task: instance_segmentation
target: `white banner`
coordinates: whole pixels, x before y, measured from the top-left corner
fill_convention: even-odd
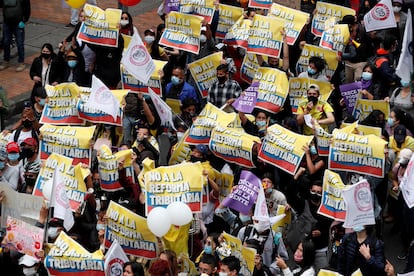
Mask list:
[[[414,71],[413,59],[412,50],[412,45],[413,35],[411,10],[408,10],[407,15],[407,19],[404,34],[402,45],[402,49],[398,65],[396,69],[396,73],[402,80],[407,81],[411,81],[411,76]]]
[[[394,28],[396,27],[396,23],[393,11],[391,0],[382,0],[373,7],[364,17],[364,25],[367,33],[374,30],[379,30],[383,29]]]
[[[342,197],[344,198],[346,210],[345,223],[344,221],[343,227],[348,228],[352,228],[356,226],[367,225],[374,225],[375,223],[373,204],[373,202],[371,194],[370,185],[366,179],[364,179],[359,182],[351,186],[347,186],[343,189],[342,193]]]
[[[126,70],[134,77],[138,80],[145,84],[147,84],[152,74],[155,69],[155,64],[151,57],[137,32],[134,32],[128,47],[122,57],[121,62]]]
[[[414,156],[413,154],[408,164],[404,174],[403,178],[400,183],[400,188],[403,195],[405,201],[409,208],[410,208],[414,207],[414,169],[413,171],[414,165]]]
[[[112,116],[116,120],[119,108],[120,103],[119,102],[108,87],[99,79],[93,74],[92,79],[91,93],[88,100],[86,104],[89,108],[94,108],[102,111]]]

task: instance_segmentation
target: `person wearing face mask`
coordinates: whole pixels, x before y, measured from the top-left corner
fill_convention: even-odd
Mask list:
[[[40,126],[34,115],[33,109],[30,105],[30,102],[25,102],[25,107],[22,113],[22,117],[13,127],[14,131],[12,133],[9,138],[9,142],[16,142],[20,145],[26,138],[34,138],[38,141],[38,133],[37,131]],[[4,133],[9,133],[9,130],[5,130]]]
[[[71,48],[64,54],[66,47],[66,41],[63,42],[60,48],[59,54],[58,56],[60,60],[61,64],[67,64],[61,69],[63,70],[62,81],[65,82],[75,82],[77,85],[82,86],[89,87],[91,84],[89,80],[89,76],[85,70],[85,62],[82,54],[79,50],[76,43],[73,37]]]
[[[133,21],[132,17],[128,12],[124,11],[123,11],[121,15],[120,26],[120,31],[121,33],[126,35],[131,36],[136,32],[136,29],[134,25],[133,26]]]
[[[375,72],[375,68],[370,64],[366,64],[363,69],[363,70],[360,81],[361,83],[361,97],[362,99],[375,100],[379,100],[379,97],[378,92],[379,86],[377,82],[376,77],[374,73]]]
[[[283,193],[276,189],[275,184],[275,180],[273,174],[269,172],[267,172],[263,174],[262,179],[262,184],[265,194],[266,203],[268,208],[269,214],[269,216],[276,216],[278,207],[280,205],[286,206],[288,210],[290,206],[288,206],[286,197]]]
[[[313,265],[315,257],[315,246],[311,240],[305,240],[300,242],[296,249],[294,253],[294,262],[300,266],[292,270],[288,267],[285,261],[281,258],[277,256],[276,259],[276,264],[282,271],[283,276],[291,276],[295,275],[306,276],[312,276],[316,275],[315,269],[314,269]]]
[[[325,162],[318,154],[316,140],[313,140],[310,145],[305,145],[301,148],[305,151],[305,155],[294,177],[295,180],[298,180],[298,184],[300,185],[304,183],[309,183],[309,181],[322,180],[323,175],[325,166]],[[304,187],[307,191],[310,187]],[[306,177],[306,180],[304,181],[303,177]]]
[[[316,56],[314,56],[309,58],[309,62],[307,70],[299,74],[298,77],[300,77],[314,79],[321,81],[329,82],[329,80],[324,73],[325,66],[326,62],[323,58]]]
[[[54,52],[53,47],[50,43],[44,43],[41,48],[41,52],[40,56],[35,58],[32,63],[29,74],[34,83],[32,94],[36,87],[44,87],[48,84],[51,85],[55,85],[61,82],[61,74],[60,65],[57,56]]]
[[[395,108],[390,111],[390,113],[386,122],[385,129],[389,136],[393,136],[394,134],[394,130],[395,130],[397,126],[402,125],[406,127],[407,135],[413,137],[414,129],[414,122],[412,117],[407,113],[400,109],[396,108]]]
[[[226,104],[231,104],[231,101],[239,97],[242,91],[241,87],[236,81],[229,79],[228,67],[227,64],[221,64],[216,68],[217,74],[217,81],[213,83],[211,87],[209,88],[208,93],[207,101],[219,108]]]
[[[241,124],[246,133],[250,134],[255,136],[264,137],[265,134],[268,126],[269,115],[267,112],[256,109],[251,113],[255,115],[255,121],[254,123],[250,121],[244,113],[240,111],[238,112],[241,122]]]
[[[24,181],[22,187],[18,192],[26,193],[30,193],[33,189],[35,183],[40,170],[40,159],[38,153],[38,145],[37,141],[33,138],[26,138],[21,145],[21,152],[20,156],[22,165],[24,169]]]
[[[353,226],[353,232],[345,235],[339,248],[338,255],[338,272],[345,276],[349,276],[359,268],[363,276],[385,275],[384,271],[385,267],[384,244],[381,240],[377,239],[372,227],[361,225]]]
[[[288,254],[282,237],[280,233],[273,230],[272,231],[269,217],[258,217],[252,216],[253,224],[251,224],[241,228],[237,236],[242,242],[243,245],[251,243],[257,243],[262,250],[261,258],[264,265],[272,270],[273,256],[281,256],[283,259],[288,260]],[[277,271],[271,271],[275,273]]]
[[[190,99],[194,100],[199,105],[199,97],[197,92],[194,87],[185,81],[185,74],[184,69],[180,67],[175,67],[172,72],[171,82],[166,85],[165,94],[165,99],[166,103],[170,106],[175,113],[180,113],[180,107],[186,99]]]
[[[400,81],[400,87],[398,87],[393,91],[391,96],[389,100],[390,106],[392,108],[397,108],[402,110],[409,114],[413,119],[414,117],[414,95],[412,92],[412,87],[411,89],[412,84],[410,80],[406,80],[402,79]]]
[[[156,39],[156,35],[155,31],[151,29],[148,29],[144,31],[144,43],[149,53],[153,59],[169,61],[169,57],[168,56],[162,47],[159,46],[159,40]]]
[[[315,84],[311,84],[308,89],[307,94],[307,100],[300,103],[297,110],[297,122],[299,126],[303,126],[303,134],[308,135],[313,135],[313,126],[309,126],[305,121],[305,117],[310,116],[311,122],[312,124],[316,123],[318,124],[327,131],[329,124],[335,123],[335,119],[333,114],[333,110],[332,106],[328,103],[319,100],[320,92],[319,86]]]
[[[15,142],[9,142],[6,146],[7,157],[7,161],[6,166],[3,172],[3,179],[8,182],[11,188],[16,191],[22,183],[23,182],[21,178],[22,173],[23,169],[19,161],[20,155],[20,149],[19,145]]]
[[[39,121],[41,117],[43,110],[43,109],[46,104],[47,99],[47,95],[46,91],[44,87],[37,87],[33,92],[31,95],[31,97],[32,109],[33,109],[36,120]]]
[[[241,268],[240,261],[237,257],[233,256],[228,256],[230,257],[226,257],[222,260],[222,264],[220,269],[219,276],[236,276],[241,275],[239,272]]]
[[[394,160],[398,155],[402,149],[407,149],[414,150],[414,138],[410,136],[407,135],[407,130],[405,126],[403,125],[399,125],[394,128],[394,133],[389,139],[389,159]]]

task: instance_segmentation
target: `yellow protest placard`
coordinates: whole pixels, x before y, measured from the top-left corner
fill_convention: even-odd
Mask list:
[[[325,170],[323,181],[323,190],[321,204],[318,209],[318,213],[334,220],[339,221],[344,221],[346,213],[345,203],[342,195],[342,191],[345,187],[345,185],[342,181],[341,177],[336,173],[329,170]]]
[[[216,68],[220,65],[223,58],[223,52],[220,51],[212,54],[188,64],[188,68],[192,76],[196,83],[198,88],[201,93],[203,98],[206,98],[208,95],[208,91],[212,84],[217,81],[217,72]]]
[[[82,166],[79,162],[76,166],[72,166],[73,159],[53,152],[47,159],[43,167],[42,166],[33,191],[33,195],[45,197],[43,193],[45,189],[51,191],[51,186],[53,183],[53,179],[55,168],[57,167],[61,174],[66,188],[66,193],[72,210],[76,211],[84,200],[86,192],[86,185],[83,179],[90,173],[89,169],[82,168]]]
[[[300,58],[298,60],[296,67],[298,74],[302,72],[306,71],[309,63],[309,58],[313,56],[318,56],[322,58],[326,61],[326,65],[325,72],[328,77],[332,77],[338,65],[337,56],[337,52],[335,51],[316,46],[308,44],[305,44],[302,50]]]
[[[206,23],[211,24],[215,9],[214,0],[205,0],[201,1],[197,0],[180,0],[179,11],[184,14],[191,14],[198,15],[203,17]]]
[[[70,237],[62,230],[50,250],[44,262],[47,269],[50,275],[65,275],[69,269],[73,275],[77,275],[104,276],[104,256],[101,249],[91,253]]]
[[[164,67],[168,63],[165,61],[157,60],[153,60],[155,65],[155,69],[150,77],[147,84],[145,84],[138,80],[134,77],[124,68],[121,63],[121,76],[122,88],[130,90],[130,92],[141,92],[148,95],[148,87],[150,87],[156,94],[160,96],[162,95],[162,91],[161,78],[159,73]]]
[[[287,229],[291,222],[292,216],[292,214],[290,210],[286,210],[286,206],[284,205],[278,205],[276,216],[282,215],[285,214],[285,216],[280,220],[274,224],[272,225],[272,229],[276,232],[282,232]]]
[[[286,99],[288,95],[289,89],[289,82],[285,72],[278,69],[266,67],[260,67],[253,81],[253,82],[259,82],[258,94],[257,97],[256,108],[264,110],[271,113],[276,113],[280,111],[283,106]]]
[[[258,62],[258,60],[256,54],[246,53],[243,59],[243,61],[240,70],[240,77],[245,81],[250,84],[251,84],[260,66]],[[266,55],[263,57],[267,59]]]
[[[245,19],[242,15],[236,22],[229,30],[225,37],[224,43],[233,46],[233,45],[241,47],[245,49],[247,49],[248,45],[249,31],[251,27],[253,21],[249,19]]]
[[[48,85],[47,84],[45,88],[48,95],[48,101],[44,108],[40,121],[41,124],[70,125],[82,125],[86,122],[84,120],[78,117],[77,103],[79,94],[79,87],[74,83],[62,83],[55,86]]]
[[[332,27],[327,29],[323,31],[319,46],[336,51],[340,53],[344,52],[345,46],[348,44],[350,36],[348,24],[337,24]]]
[[[262,143],[262,146],[257,157],[267,163],[272,164],[292,175],[294,175],[302,159],[304,152],[302,148],[305,144],[309,145],[313,138],[313,136],[300,135],[290,131],[277,124],[275,124],[267,129],[267,133]]]
[[[243,8],[228,5],[220,4],[219,5],[219,20],[216,32],[216,38],[223,39],[224,39],[228,31],[236,22],[243,14]]]
[[[105,247],[109,248],[114,240],[117,240],[126,254],[153,259],[157,257],[157,240],[154,234],[152,234],[147,225],[147,221],[145,218],[138,215],[126,208],[112,201],[111,200],[107,210],[107,225],[105,231]]]
[[[285,21],[284,26],[286,34],[286,40],[289,45],[294,45],[302,30],[305,25],[309,19],[310,15],[307,13],[275,3],[273,3],[269,11],[269,16],[275,17]]]
[[[231,255],[236,257],[240,260],[242,268],[241,270],[246,269],[251,272],[254,270],[254,258],[256,254],[256,250],[252,248],[248,248],[242,245],[241,241],[238,238],[231,235],[225,232],[223,232],[223,238],[225,242],[225,243],[231,251]]]
[[[329,169],[354,172],[370,175],[377,177],[383,177],[384,175],[385,157],[384,148],[387,142],[379,137],[372,135],[359,135],[345,132],[336,129],[333,133],[333,138],[329,153]]]
[[[328,156],[329,152],[330,143],[332,136],[333,135],[329,133],[323,128],[319,125],[317,124],[315,127],[315,136],[317,140],[318,151],[318,155],[321,156]]]
[[[358,119],[359,121],[363,121],[372,111],[376,110],[380,110],[384,115],[384,119],[386,119],[387,121],[390,111],[390,106],[388,102],[381,100],[370,100],[358,98],[352,114],[354,118]]]
[[[172,11],[167,15],[166,22],[166,28],[162,35],[158,44],[162,45],[175,48],[192,53],[197,54],[199,53],[200,46],[200,42],[201,24],[203,20],[203,17],[194,15],[184,14],[178,12]]]
[[[191,148],[190,148],[189,144],[185,143],[185,140],[189,133],[189,130],[187,130],[182,137],[173,148],[173,152],[172,153],[168,164],[171,165],[179,164],[183,162],[184,161],[188,160],[191,152]]]
[[[73,164],[83,163],[89,165],[90,165],[91,151],[91,143],[90,142],[93,136],[95,130],[95,126],[85,127],[57,126],[46,124],[40,128],[40,134],[42,135],[42,139],[40,142],[40,160],[46,160],[50,154],[55,153],[68,157],[73,158]]]
[[[202,196],[202,189],[206,179],[203,176],[204,167],[198,162],[196,163],[184,163],[176,165],[159,167],[145,173],[144,177],[146,197],[146,211],[147,215],[154,207],[166,207],[171,203],[177,201],[183,202],[187,204],[193,212],[201,212]]]
[[[263,16],[256,14],[253,19],[249,32],[247,52],[252,53],[264,55],[279,58],[282,48],[283,44],[283,40],[281,32],[283,28],[285,21],[281,19],[274,17]]]
[[[319,37],[321,36],[325,26],[325,21],[334,16],[338,21],[342,19],[345,15],[350,15],[355,16],[356,12],[352,8],[348,8],[341,6],[324,2],[317,2],[316,7],[316,14],[314,14],[311,27],[311,30],[314,35]]]
[[[351,124],[345,123],[343,122],[341,125],[341,131],[347,132],[348,133],[352,133],[362,135],[367,135],[371,134],[380,137],[382,136],[382,132],[381,128],[368,126],[359,124],[359,122],[357,121]]]
[[[223,159],[228,162],[233,163],[249,168],[254,168],[255,166],[253,162],[253,147],[256,143],[260,143],[260,138],[256,136],[250,135],[242,131],[235,129],[224,127],[218,125],[212,130],[211,138],[209,143],[209,147],[214,155]]]
[[[110,8],[103,10],[97,6],[86,4],[83,9],[85,15],[85,19],[80,28],[77,37],[77,39],[81,40],[88,43],[106,46],[111,47],[118,47],[119,26],[122,12],[120,9],[116,9]]]
[[[227,126],[234,121],[234,114],[230,114],[223,111],[216,107],[208,102],[197,118],[193,123],[192,127],[190,129],[189,134],[184,141],[189,144],[208,144],[211,136],[212,129],[219,124],[223,126]]]

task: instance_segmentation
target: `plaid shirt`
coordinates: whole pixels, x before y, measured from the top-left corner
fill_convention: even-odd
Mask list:
[[[242,90],[240,86],[237,81],[232,80],[228,79],[224,84],[219,84],[218,80],[209,88],[207,101],[211,103],[217,107],[222,107],[227,101],[228,100],[232,98],[236,98],[240,96]]]

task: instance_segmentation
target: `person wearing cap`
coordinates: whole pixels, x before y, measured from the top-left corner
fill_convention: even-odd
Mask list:
[[[326,66],[326,61],[322,58],[317,56],[313,56],[309,58],[309,59],[307,71],[305,71],[299,74],[298,77],[302,78],[306,78],[315,79],[321,81],[329,82],[329,80],[324,73],[324,70]]]
[[[194,100],[199,105],[199,98],[198,93],[192,85],[185,81],[185,73],[184,69],[180,67],[175,67],[172,72],[171,82],[166,85],[165,94],[165,101],[172,109],[176,114],[180,113],[180,108],[185,100],[190,99]]]
[[[38,259],[26,254],[19,258],[18,264],[22,267],[22,271],[23,275],[28,276],[41,276],[48,275],[48,274],[41,261],[41,259]]]
[[[392,161],[394,158],[392,157],[397,157],[401,150],[406,148],[412,150],[414,150],[414,138],[410,136],[407,135],[407,130],[405,126],[403,125],[399,125],[394,128],[394,133],[389,139],[389,147],[390,151],[389,153],[389,157]]]
[[[66,65],[62,67],[62,82],[74,82],[78,85],[88,87],[92,84],[89,79],[89,75],[85,71],[85,62],[84,58],[82,54],[79,50],[75,41],[75,38],[72,38],[71,45],[70,49],[65,54],[66,46],[66,40],[63,41],[59,50],[60,52],[58,56],[62,65]]]
[[[156,35],[155,31],[151,29],[148,29],[144,31],[144,43],[149,53],[153,59],[169,61],[169,57],[168,56],[162,47],[160,47],[158,42],[156,39]]]
[[[306,116],[310,116],[311,122],[312,124],[316,123],[322,127],[327,131],[329,124],[335,123],[335,119],[333,113],[333,109],[330,104],[319,100],[320,92],[319,86],[315,84],[311,84],[308,89],[307,94],[307,100],[299,104],[297,111],[297,121],[299,126],[303,126],[303,134],[308,135],[313,135],[313,127],[305,123]]]
[[[20,154],[20,149],[19,145],[15,142],[9,142],[6,146],[7,157],[7,161],[5,170],[3,172],[3,180],[7,181],[12,189],[16,191],[22,183],[22,181],[21,177],[23,169],[19,162]]]

